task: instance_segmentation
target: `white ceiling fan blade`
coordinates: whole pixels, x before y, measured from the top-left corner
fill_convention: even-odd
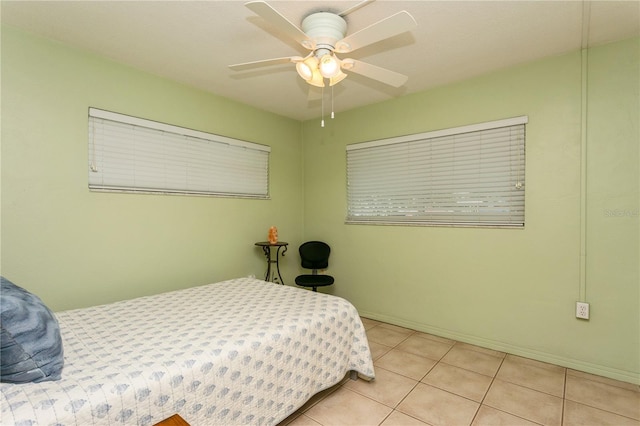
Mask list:
[[[337,14],[340,15],[338,16],[344,17],[353,12],[375,1],[376,0],[363,0],[357,4]]]
[[[303,60],[303,58],[298,56],[291,57],[286,57],[269,59],[249,62],[231,65],[229,65],[229,68],[235,71],[241,71],[253,69],[268,66],[289,63],[295,63]]]
[[[367,63],[352,59],[344,59],[342,62],[343,69],[348,72],[352,72],[381,82],[394,87],[399,87],[405,84],[408,79],[408,76],[383,68]]]
[[[299,43],[304,47],[310,50],[312,50],[315,46],[312,40],[297,26],[290,21],[267,3],[263,1],[252,1],[245,4],[245,6],[277,28],[280,31]]]
[[[401,11],[352,34],[337,42],[334,50],[339,53],[347,53],[374,43],[394,36],[410,30],[418,26],[415,20],[407,11]]]

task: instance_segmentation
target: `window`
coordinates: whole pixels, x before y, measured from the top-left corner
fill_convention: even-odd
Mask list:
[[[524,227],[525,177],[525,128],[528,118],[524,116],[515,118],[388,139],[347,145],[347,223],[519,227]]]
[[[89,108],[89,186],[90,190],[234,196],[256,198],[268,198],[269,147],[257,144],[106,111]]]

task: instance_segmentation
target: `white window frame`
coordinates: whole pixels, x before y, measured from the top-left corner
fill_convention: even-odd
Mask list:
[[[524,228],[525,166],[525,126],[528,122],[527,115],[506,119],[380,140],[351,144],[346,147],[347,165],[347,224],[413,225]]]
[[[269,158],[271,147],[263,145],[140,118],[89,107],[88,127],[89,137],[88,186],[91,191],[104,191],[196,195],[269,199]]]

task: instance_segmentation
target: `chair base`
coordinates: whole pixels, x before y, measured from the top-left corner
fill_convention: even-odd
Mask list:
[[[309,274],[305,275],[300,275],[295,278],[295,283],[300,286],[305,287],[312,287],[313,291],[317,291],[317,287],[320,287],[332,285],[334,282],[334,277],[327,275],[320,275]]]

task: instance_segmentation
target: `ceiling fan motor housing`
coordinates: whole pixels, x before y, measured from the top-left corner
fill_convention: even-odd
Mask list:
[[[347,27],[346,21],[339,15],[327,12],[319,12],[307,16],[302,22],[302,30],[307,36],[315,42],[315,48],[327,48],[333,52],[336,42],[343,39],[346,33]]]

